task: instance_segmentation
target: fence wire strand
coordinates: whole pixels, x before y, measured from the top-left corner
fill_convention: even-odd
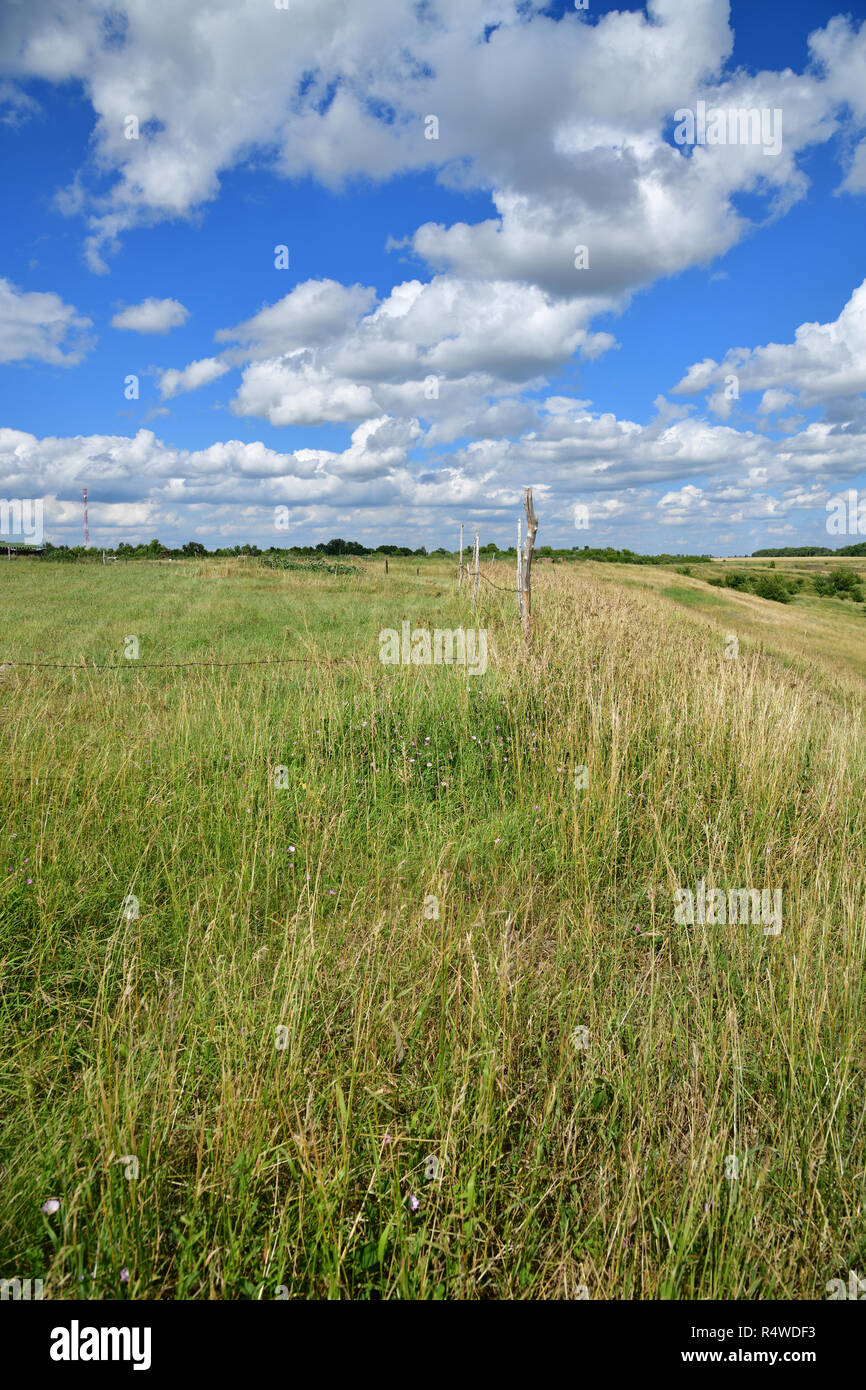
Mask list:
[[[151,669],[208,668],[248,667],[255,666],[273,666],[296,663],[337,665],[342,664],[351,664],[353,658],[333,658],[310,656],[261,659],[242,661],[220,662],[215,661],[142,663],[135,658],[124,664],[116,663],[103,664],[35,662],[0,659],[0,667],[17,667],[87,671],[101,671],[108,670],[127,671]]]

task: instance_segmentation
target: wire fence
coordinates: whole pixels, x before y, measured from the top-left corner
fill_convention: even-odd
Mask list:
[[[479,570],[478,577],[482,579],[493,588],[503,592],[514,594],[516,595],[518,591],[516,587],[497,585]]]
[[[313,655],[301,657],[282,657],[223,662],[209,660],[176,662],[141,662],[135,657],[124,663],[91,664],[84,661],[65,663],[22,661],[12,659],[0,658],[0,671],[5,667],[20,667],[36,669],[56,669],[84,671],[102,671],[106,670],[129,671],[146,669],[215,668],[270,666],[299,663],[304,664],[324,664],[331,665],[352,664],[355,658],[330,658]]]

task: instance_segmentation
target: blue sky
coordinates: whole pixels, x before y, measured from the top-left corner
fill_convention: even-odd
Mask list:
[[[51,3],[8,4],[0,20],[0,147],[8,212],[0,231],[0,497],[44,499],[45,536],[58,543],[81,540],[81,486],[88,486],[92,542],[311,543],[339,534],[369,543],[452,544],[460,521],[501,545],[511,542],[524,484],[534,486],[541,542],[735,554],[766,545],[843,544],[866,533],[827,537],[827,500],[852,487],[866,500],[863,393],[866,388],[866,14],[862,5],[661,0],[651,5],[535,5],[523,0],[378,0],[374,6],[338,0],[214,0]],[[751,125],[751,138],[689,146],[676,139],[677,115],[703,102],[710,111],[754,111],[779,125],[778,151]],[[276,246],[289,247],[289,268],[275,268]],[[289,532],[274,525],[281,505],[290,507]]]

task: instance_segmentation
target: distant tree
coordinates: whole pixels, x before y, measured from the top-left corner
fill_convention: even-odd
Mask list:
[[[341,538],[335,538],[326,543],[319,543],[316,547],[317,552],[330,556],[352,555],[359,556],[368,553],[367,548],[355,541],[347,541]]]

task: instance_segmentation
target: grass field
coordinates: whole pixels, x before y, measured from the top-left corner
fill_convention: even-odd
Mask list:
[[[3,788],[0,1003],[2,1007],[0,1276],[41,1277],[53,1298],[823,1298],[827,1281],[866,1267],[864,1085],[866,758],[863,726],[866,626],[861,606],[805,597],[785,606],[650,567],[538,565],[533,651],[521,644],[513,596],[484,586],[476,615],[446,562],[357,562],[354,574],[269,572],[253,561],[93,567],[21,560],[0,567]],[[379,632],[413,626],[486,628],[488,671],[379,664]],[[783,929],[676,922],[673,895],[702,881],[723,888],[782,889]],[[153,662],[265,662],[282,656],[288,663],[147,669]],[[78,669],[33,669],[10,662],[75,662]],[[130,635],[139,638],[139,660],[124,658]],[[509,586],[512,572],[500,564],[489,577]]]
[[[759,573],[768,571],[767,559],[688,564],[689,575],[661,567],[591,564],[586,571],[609,584],[653,590],[678,604],[702,611],[721,630],[732,631],[760,647],[765,646],[786,662],[792,661],[815,681],[845,682],[850,673],[861,679],[847,682],[852,692],[862,691],[866,672],[866,606],[843,599],[819,597],[806,590],[784,605],[731,589],[711,586],[711,581],[732,570]],[[787,579],[825,574],[836,568],[850,569],[866,586],[866,559],[777,559],[775,572]]]

